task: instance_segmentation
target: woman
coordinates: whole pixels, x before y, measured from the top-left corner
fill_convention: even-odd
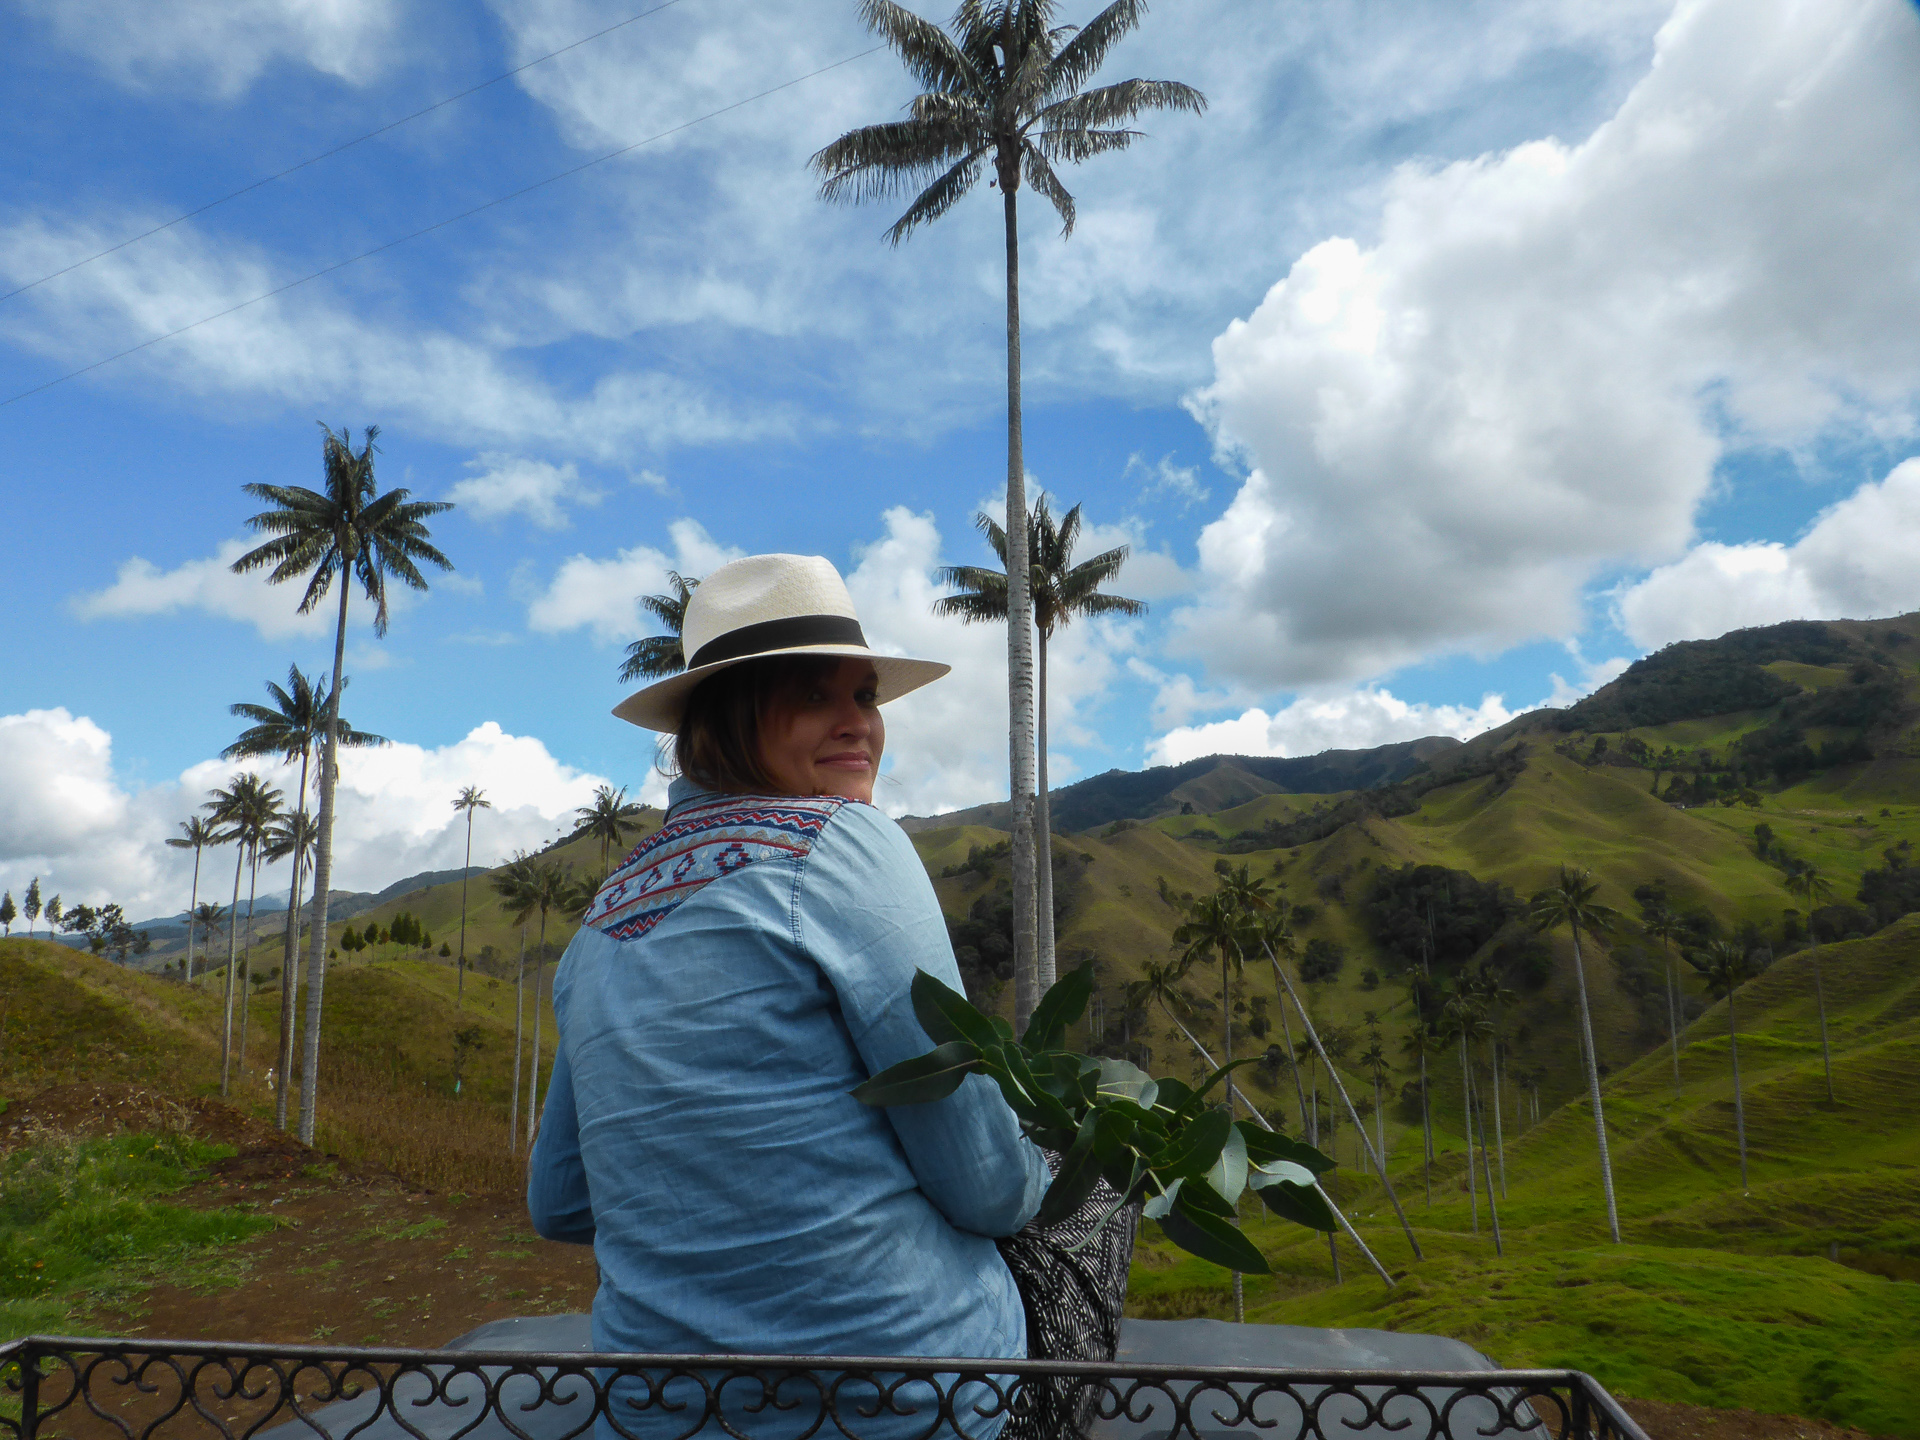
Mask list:
[[[683,633],[688,669],[625,700],[615,715],[673,735],[677,769],[665,824],[606,879],[556,974],[553,999],[561,1036],[531,1167],[528,1208],[542,1236],[594,1244],[602,1281],[592,1310],[595,1348],[606,1351],[1026,1357],[1029,1337],[1022,1297],[994,1241],[1018,1232],[1038,1208],[1050,1171],[989,1082],[974,1076],[946,1101],[887,1110],[861,1106],[848,1092],[872,1074],[931,1047],[912,1012],[909,989],[917,968],[961,986],[934,890],[907,836],[871,804],[886,736],[880,705],[945,674],[949,666],[871,653],[840,575],[821,558],[766,554],[734,562],[711,574],[689,600]]]

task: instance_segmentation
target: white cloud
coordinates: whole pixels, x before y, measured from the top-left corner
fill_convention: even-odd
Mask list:
[[[123,83],[143,87],[172,86],[189,93],[206,93],[229,99],[245,90],[267,69],[283,62],[299,63],[354,84],[363,84],[384,71],[392,55],[400,8],[396,0],[221,0],[215,5],[199,0],[23,0],[22,9],[45,22],[62,45],[86,55]]]
[[[558,465],[490,451],[466,465],[477,474],[453,484],[445,497],[482,519],[496,519],[517,512],[542,528],[556,531],[570,524],[564,505],[595,506],[605,495],[581,480],[575,463]]]
[[[757,438],[793,432],[797,424],[783,403],[759,401],[738,406],[667,370],[606,369],[585,389],[548,383],[530,357],[516,356],[520,339],[511,329],[474,339],[394,313],[388,305],[359,306],[351,286],[382,284],[371,272],[351,272],[330,289],[306,287],[223,314],[298,277],[298,266],[275,261],[247,243],[214,238],[185,223],[85,266],[20,298],[0,316],[0,332],[25,350],[78,366],[192,325],[197,326],[115,364],[162,381],[171,404],[243,395],[308,409],[372,406],[423,433],[457,443],[541,444],[613,461],[627,460],[634,448]],[[0,275],[22,285],[160,222],[152,212],[82,220],[34,214],[0,226]]]
[[[1148,764],[1176,764],[1214,754],[1302,757],[1330,749],[1361,749],[1429,736],[1444,735],[1464,739],[1503,725],[1519,712],[1507,710],[1500,695],[1486,695],[1477,708],[1404,702],[1385,689],[1372,687],[1343,693],[1301,698],[1272,714],[1252,707],[1236,718],[1174,729],[1148,745]]]
[[[66,903],[116,901],[134,918],[179,913],[188,902],[193,856],[163,844],[216,786],[226,785],[238,767],[214,758],[192,765],[172,782],[134,790],[113,772],[110,736],[90,719],[54,709],[0,717],[0,883],[18,894],[36,874],[46,894],[61,893]],[[432,748],[403,743],[343,753],[335,836],[335,887],[375,891],[409,874],[461,865],[466,831],[450,802],[466,784],[483,787],[496,809],[479,812],[474,827],[474,863],[495,864],[515,849],[543,844],[570,825],[573,807],[587,803],[602,778],[563,764],[537,738],[509,735],[488,721],[454,744]],[[251,767],[293,800],[298,768],[255,764]],[[224,899],[231,891],[218,882],[219,860],[202,858],[201,898]],[[263,895],[285,884],[284,867],[267,867],[260,882]],[[657,800],[661,785],[645,777],[634,792]]]
[[[1175,465],[1169,454],[1150,464],[1137,452],[1129,456],[1123,477],[1141,484],[1138,498],[1142,501],[1161,495],[1173,495],[1183,501],[1183,511],[1210,498],[1210,490],[1200,483],[1198,467]]]
[[[1198,545],[1209,594],[1178,618],[1182,644],[1221,672],[1266,686],[1361,679],[1446,650],[1484,653],[1582,628],[1582,589],[1604,568],[1665,563],[1683,551],[1729,430],[1749,443],[1795,443],[1841,426],[1911,434],[1920,349],[1920,150],[1911,141],[1920,125],[1920,26],[1901,0],[1686,0],[1659,34],[1655,64],[1611,118],[1577,146],[1547,139],[1438,169],[1405,168],[1390,185],[1375,244],[1332,238],[1307,251],[1254,312],[1214,341],[1215,379],[1194,401],[1222,447],[1249,460],[1253,473]]]
[[[1711,637],[1738,628],[1795,619],[1876,618],[1920,608],[1920,469],[1920,459],[1907,459],[1881,481],[1865,483],[1849,497],[1826,509],[1798,542],[1703,543],[1620,592],[1615,603],[1620,627],[1644,648],[1654,649],[1677,640]]]
[[[193,610],[252,625],[267,639],[329,635],[335,622],[331,606],[322,605],[302,616],[297,608],[305,590],[303,581],[271,586],[261,571],[237,576],[230,565],[253,546],[245,540],[224,541],[213,557],[186,561],[171,570],[162,570],[145,558],[133,557],[120,564],[113,584],[102,590],[80,594],[71,604],[76,614],[85,619],[124,618]]]
[[[696,580],[745,552],[716,543],[698,522],[683,517],[667,527],[675,552],[671,555],[645,545],[619,551],[612,560],[576,555],[562,563],[546,590],[529,604],[529,626],[536,631],[555,634],[589,626],[602,643],[626,641],[653,632],[654,621],[640,610],[639,596],[667,592],[669,570]]]

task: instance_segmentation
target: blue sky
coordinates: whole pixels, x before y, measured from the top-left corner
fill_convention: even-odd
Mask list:
[[[356,887],[459,859],[450,796],[477,782],[501,804],[475,831],[483,859],[550,836],[602,778],[657,796],[648,738],[608,717],[622,644],[642,631],[632,597],[740,552],[822,552],[844,569],[880,644],[953,660],[955,677],[898,707],[885,805],[922,813],[991,798],[1005,785],[1003,642],[930,619],[933,567],[983,558],[969,521],[1005,484],[999,204],[987,190],[896,251],[881,240],[892,210],[822,205],[804,162],[845,128],[895,115],[912,91],[844,3],[683,0],[57,278],[31,282],[247,184],[652,8],[638,0],[20,1],[0,15],[16,129],[0,211],[0,291],[0,363],[10,560],[0,573],[14,653],[0,683],[0,884],[44,883],[147,911],[180,903],[181,858],[157,844],[227,772],[228,707],[287,670],[329,665],[328,624],[292,615],[297,596],[224,574],[245,538],[245,482],[314,483],[321,421],[382,427],[381,481],[459,504],[434,530],[458,570],[349,645],[350,718],[401,743],[347,771],[339,864]],[[1209,95],[1208,115],[1151,117],[1141,145],[1068,175],[1081,215],[1072,239],[1024,195],[1028,468],[1060,505],[1083,503],[1095,543],[1135,545],[1121,588],[1152,602],[1143,623],[1075,627],[1056,646],[1055,779],[1224,750],[1288,753],[1485,728],[1530,705],[1574,697],[1663,642],[1801,615],[1879,615],[1920,607],[1915,395],[1920,391],[1920,17],[1906,0],[1269,4],[1160,0],[1103,75],[1183,78]],[[34,387],[497,197],[845,59],[837,68],[36,394]]]

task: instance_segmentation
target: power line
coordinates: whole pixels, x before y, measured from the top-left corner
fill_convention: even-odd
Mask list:
[[[878,52],[883,46],[877,45],[602,155],[283,284],[244,301],[1,400],[1,409],[136,353],[456,223],[529,194],[618,157]]]
[[[658,5],[427,106],[419,110],[250,183],[165,222],[0,295],[0,304],[43,284],[214,209],[262,187],[357,146],[511,78],[545,62],[683,2],[679,0],[666,0]]]

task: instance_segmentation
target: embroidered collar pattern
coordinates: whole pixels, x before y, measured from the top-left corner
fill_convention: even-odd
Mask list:
[[[760,861],[806,856],[829,820],[847,800],[841,797],[802,798],[728,795],[680,807],[657,833],[640,844],[604,882],[582,922],[619,941],[642,937],[706,885]]]

